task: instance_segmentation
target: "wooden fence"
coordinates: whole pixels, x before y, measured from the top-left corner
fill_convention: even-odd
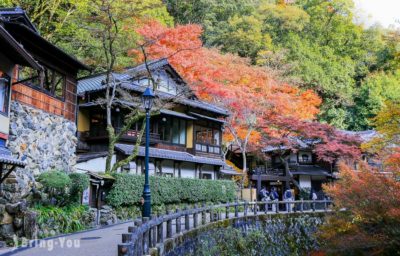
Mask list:
[[[209,223],[227,219],[231,219],[264,214],[289,214],[293,212],[303,213],[318,212],[326,212],[331,211],[331,207],[332,201],[328,200],[301,200],[297,201],[272,201],[250,202],[238,202],[207,206],[203,205],[199,207],[195,205],[192,209],[187,208],[180,210],[178,209],[174,212],[168,210],[165,215],[153,216],[149,218],[136,219],[133,226],[128,227],[128,233],[122,234],[122,242],[118,246],[118,256],[137,256],[148,255],[152,247],[155,250],[167,240],[180,235],[184,232],[187,232]]]

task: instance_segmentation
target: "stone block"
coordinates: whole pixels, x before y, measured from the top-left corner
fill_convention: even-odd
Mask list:
[[[0,225],[8,224],[12,224],[13,223],[13,219],[12,215],[8,214],[10,213],[5,212],[4,213],[0,215],[1,219],[0,221]]]
[[[2,224],[4,225],[0,225],[0,238],[2,238],[6,240],[8,239],[12,239],[15,233],[14,228],[12,224]]]
[[[29,210],[24,213],[24,223],[23,227],[25,235],[28,239],[32,239],[32,238],[36,237],[37,231],[38,229],[36,221],[37,215],[37,213],[33,211],[29,211]]]

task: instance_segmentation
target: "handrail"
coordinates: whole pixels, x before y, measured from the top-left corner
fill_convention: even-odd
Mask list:
[[[301,213],[314,212],[327,212],[331,211],[330,207],[332,200],[298,200],[296,201],[265,201],[249,202],[245,201],[205,206],[207,205],[203,204],[200,208],[196,205],[190,210],[187,206],[182,210],[176,209],[176,211],[167,210],[166,214],[157,216],[153,215],[151,219],[147,218],[138,219],[134,221],[134,226],[128,226],[128,233],[122,234],[122,242],[118,246],[118,256],[140,256],[149,254],[150,248],[154,248],[159,244],[180,234],[184,231],[186,232],[216,221],[227,219],[232,219],[244,216],[255,216],[263,214],[273,214],[299,212]],[[322,209],[317,209],[316,205],[322,205]],[[280,209],[281,205],[285,206],[285,210]],[[175,232],[172,227],[173,221],[175,225]],[[243,211],[239,211],[239,207],[243,207]],[[207,223],[207,213],[210,217]],[[184,224],[182,224],[182,218],[184,218]],[[230,213],[233,207],[233,214]],[[221,213],[218,209],[222,209]],[[224,209],[226,213],[222,213]],[[192,218],[192,223],[189,219]],[[166,227],[166,232],[163,231]],[[201,223],[199,223],[199,216]]]

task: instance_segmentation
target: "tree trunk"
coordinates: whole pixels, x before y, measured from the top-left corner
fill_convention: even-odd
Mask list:
[[[299,184],[293,177],[292,173],[290,171],[288,159],[290,156],[285,157],[281,156],[280,155],[280,159],[283,164],[284,164],[285,176],[290,178],[290,179],[299,190],[301,189]],[[286,181],[286,188],[290,187],[289,181]]]

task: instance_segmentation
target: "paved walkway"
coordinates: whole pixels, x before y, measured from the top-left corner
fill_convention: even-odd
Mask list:
[[[0,250],[0,255],[37,256],[81,256],[112,256],[117,255],[117,246],[121,241],[121,233],[127,233],[128,227],[132,225],[132,221],[127,223],[119,224],[108,227],[73,234],[44,240],[42,240],[42,244],[39,244],[32,248],[21,248],[14,251],[4,251]]]

